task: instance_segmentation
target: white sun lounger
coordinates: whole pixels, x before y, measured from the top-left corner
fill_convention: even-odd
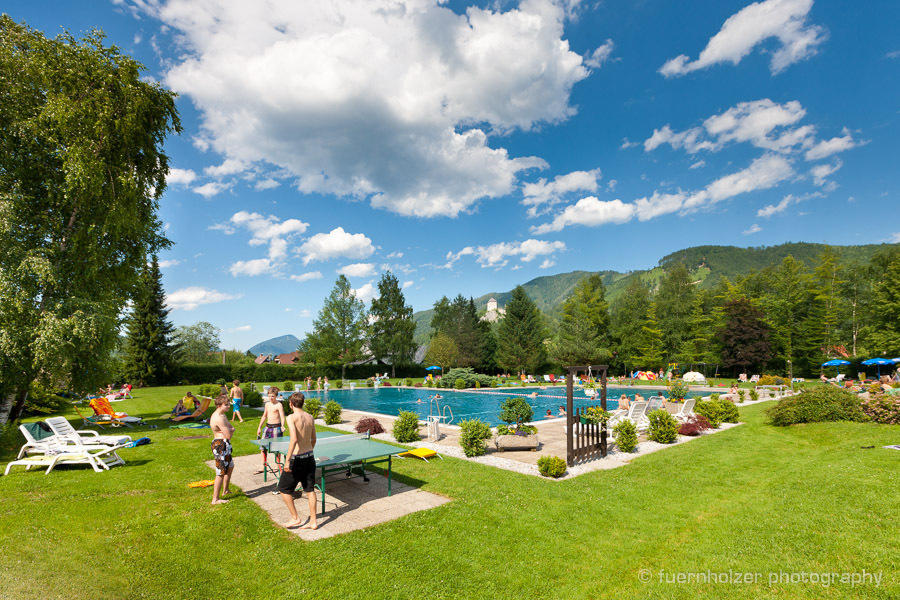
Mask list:
[[[694,416],[694,407],[696,403],[696,398],[690,398],[684,400],[678,412],[673,415],[677,420],[681,421],[686,420]]]
[[[83,444],[90,446],[110,446],[123,445],[132,441],[131,436],[125,435],[101,435],[97,432],[92,430],[76,430],[65,417],[51,417],[44,420],[56,436],[64,440],[68,440],[76,438],[80,439]]]
[[[54,438],[49,438],[44,448],[45,452],[40,454],[34,454],[18,459],[7,464],[3,475],[7,475],[13,466],[24,466],[26,471],[34,467],[47,467],[45,474],[49,474],[58,464],[88,464],[97,472],[108,470],[112,465],[125,464],[115,451],[122,446],[109,446],[96,451],[90,451],[80,443],[63,446]]]
[[[648,403],[647,401],[638,401],[632,403],[627,411],[620,411],[613,415],[613,416],[608,423],[608,427],[611,429],[616,425],[623,420],[628,420],[633,421],[637,427],[642,423],[645,417],[646,408]]]

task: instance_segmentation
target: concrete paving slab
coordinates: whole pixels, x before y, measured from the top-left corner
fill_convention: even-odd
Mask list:
[[[450,498],[430,493],[397,481],[392,481],[392,495],[387,497],[387,478],[375,473],[367,473],[370,480],[367,484],[360,478],[347,480],[329,479],[326,486],[325,513],[318,515],[318,530],[292,528],[287,530],[304,540],[313,541],[384,523],[412,513],[433,508],[449,502]],[[235,457],[235,466],[231,482],[240,488],[245,495],[261,507],[277,525],[281,526],[290,520],[290,514],[280,495],[272,492],[276,489],[277,479],[270,474],[267,482],[263,482],[263,475],[254,473],[260,464],[258,455]],[[301,521],[307,521],[309,514],[307,497],[298,491],[295,495],[295,504]],[[321,496],[316,506],[321,510]],[[207,461],[207,465],[213,468],[213,461]]]

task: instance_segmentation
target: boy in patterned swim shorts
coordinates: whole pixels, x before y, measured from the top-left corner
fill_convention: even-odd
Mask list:
[[[210,426],[213,432],[214,438],[211,445],[213,456],[215,460],[215,467],[216,475],[213,488],[212,505],[223,504],[229,501],[220,498],[220,493],[228,495],[230,479],[234,465],[232,454],[231,440],[234,428],[225,415],[230,401],[226,394],[220,394],[215,401],[216,409],[210,419]]]
[[[283,435],[285,420],[285,415],[284,408],[279,399],[279,390],[276,386],[269,389],[267,401],[257,430],[257,439],[264,439],[277,438]],[[265,447],[261,447],[262,461],[262,467],[256,471],[256,474],[264,473],[268,467],[267,458],[267,451]],[[276,455],[276,466],[280,468],[281,466]]]

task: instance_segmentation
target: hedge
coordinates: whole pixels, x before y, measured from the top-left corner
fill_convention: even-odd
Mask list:
[[[281,382],[287,380],[302,381],[309,377],[327,376],[331,379],[341,378],[341,365],[311,365],[307,364],[283,365],[272,363],[259,364],[244,365],[214,364],[184,364],[179,366],[168,381],[159,382],[163,385],[187,384],[192,385],[213,382],[219,379],[223,379],[229,382],[235,379],[254,382],[273,381]],[[377,364],[347,366],[345,373],[348,379],[364,379],[390,370],[390,366]],[[409,365],[396,368],[397,377],[423,377],[425,372],[422,365]]]

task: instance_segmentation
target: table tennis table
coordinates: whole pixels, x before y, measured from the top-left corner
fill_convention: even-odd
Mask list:
[[[387,462],[388,497],[391,495],[392,467],[392,457],[405,449],[371,439],[368,433],[358,434],[344,434],[327,431],[318,431],[314,455],[319,472],[319,482],[316,486],[322,497],[322,513],[325,513],[325,499],[326,477],[338,473],[345,473],[347,478],[360,477],[368,483],[365,466],[379,463]],[[253,443],[276,455],[276,460],[287,453],[290,442],[288,435],[283,437],[253,440]],[[266,482],[269,470],[276,476],[280,474],[267,463],[263,473]],[[358,473],[354,474],[354,469],[358,469]]]

